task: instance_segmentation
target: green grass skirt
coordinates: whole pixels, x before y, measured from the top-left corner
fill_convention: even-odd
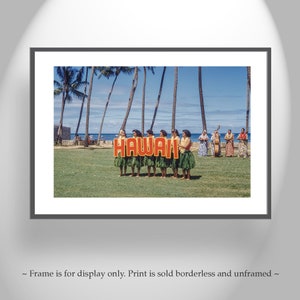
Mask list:
[[[171,160],[166,158],[167,157],[158,156],[156,159],[156,167],[161,168],[168,168],[170,166]]]
[[[127,161],[127,166],[140,168],[140,167],[144,166],[143,157],[139,156],[131,156],[133,157],[129,157]]]
[[[128,158],[126,157],[121,157],[120,152],[118,156],[119,157],[115,157],[114,162],[114,166],[117,167],[123,167],[127,166],[128,162]]]
[[[192,152],[190,151],[186,151],[183,153],[181,153],[179,161],[179,168],[182,168],[184,170],[188,170],[194,168],[196,164],[194,156]]]

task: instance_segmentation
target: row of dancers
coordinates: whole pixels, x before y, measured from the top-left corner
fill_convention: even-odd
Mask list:
[[[181,177],[182,179],[191,180],[191,169],[195,167],[195,159],[191,149],[192,144],[190,131],[186,129],[182,131],[182,136],[180,139],[179,133],[177,129],[173,129],[171,133],[171,155],[169,158],[165,156],[160,152],[156,155],[134,155],[134,153],[130,153],[130,155],[121,155],[120,153],[115,157],[114,164],[120,171],[120,176],[125,176],[127,172],[127,167],[131,167],[131,172],[128,176],[133,176],[140,177],[141,167],[147,167],[147,177],[158,175],[156,174],[157,168],[160,169],[162,178],[166,178],[168,168],[171,168],[173,172],[173,178]],[[126,144],[127,136],[125,130],[121,129],[118,136],[118,143],[121,144],[122,142]],[[155,137],[153,132],[150,128],[147,132],[147,139],[151,140],[154,144]],[[143,137],[142,133],[135,128],[132,132],[134,138],[139,138]],[[160,132],[159,137],[167,139],[167,133],[163,128]],[[182,176],[179,176],[179,169],[182,169]],[[173,154],[178,153],[178,156]],[[175,147],[179,147],[176,150]]]

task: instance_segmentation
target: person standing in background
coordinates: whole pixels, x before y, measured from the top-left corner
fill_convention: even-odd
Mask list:
[[[240,133],[237,138],[239,140],[238,151],[238,157],[242,157],[244,158],[248,157],[248,134],[246,133],[244,128],[242,128]]]
[[[228,131],[225,136],[226,143],[225,148],[225,156],[228,157],[233,157],[234,153],[234,136],[231,130],[232,129],[228,129]]]
[[[213,156],[218,157],[221,155],[220,139],[220,135],[218,131],[219,130],[215,130],[212,135],[211,139],[212,143],[211,149],[212,153]]]
[[[208,138],[207,131],[205,130],[203,130],[201,135],[198,138],[198,139],[200,142],[198,153],[198,156],[207,156],[208,152]]]

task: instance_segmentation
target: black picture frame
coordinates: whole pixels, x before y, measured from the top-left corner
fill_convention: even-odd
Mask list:
[[[30,218],[33,219],[271,219],[271,48],[194,48],[121,48],[51,48],[38,47],[34,48],[30,48],[30,133]],[[264,56],[266,79],[266,93],[265,97],[266,113],[265,119],[266,137],[266,150],[265,165],[266,181],[265,194],[261,195],[261,200],[265,206],[265,212],[261,213],[225,213],[227,214],[214,213],[204,214],[191,212],[187,214],[175,213],[166,214],[154,213],[156,214],[140,213],[127,213],[121,214],[107,213],[103,214],[99,213],[56,213],[51,211],[37,212],[36,207],[37,202],[36,185],[36,168],[37,164],[36,153],[36,126],[38,125],[36,119],[36,101],[38,101],[36,94],[37,82],[36,72],[37,64],[37,55],[50,54],[58,55],[61,53],[82,53],[86,54],[96,52],[109,52],[121,54],[129,52],[144,53],[142,52],[161,53],[183,53],[187,54],[192,53],[216,53],[220,54],[224,53],[249,54],[258,53]]]

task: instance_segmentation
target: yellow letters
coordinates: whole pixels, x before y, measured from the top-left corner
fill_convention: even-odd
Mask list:
[[[118,155],[119,152],[121,156],[121,157],[125,157],[125,139],[117,140],[119,139],[114,139],[114,157],[117,157]]]
[[[164,137],[151,138],[143,137],[143,138],[140,137],[136,138],[127,138],[126,142],[122,138],[121,142],[114,138],[114,157],[117,157],[120,152],[121,157],[130,156],[158,156],[160,155],[169,159],[173,151],[173,158],[178,160],[179,156],[178,149],[178,144],[177,140],[173,140],[173,146],[171,145],[172,143],[171,139],[167,139]]]

